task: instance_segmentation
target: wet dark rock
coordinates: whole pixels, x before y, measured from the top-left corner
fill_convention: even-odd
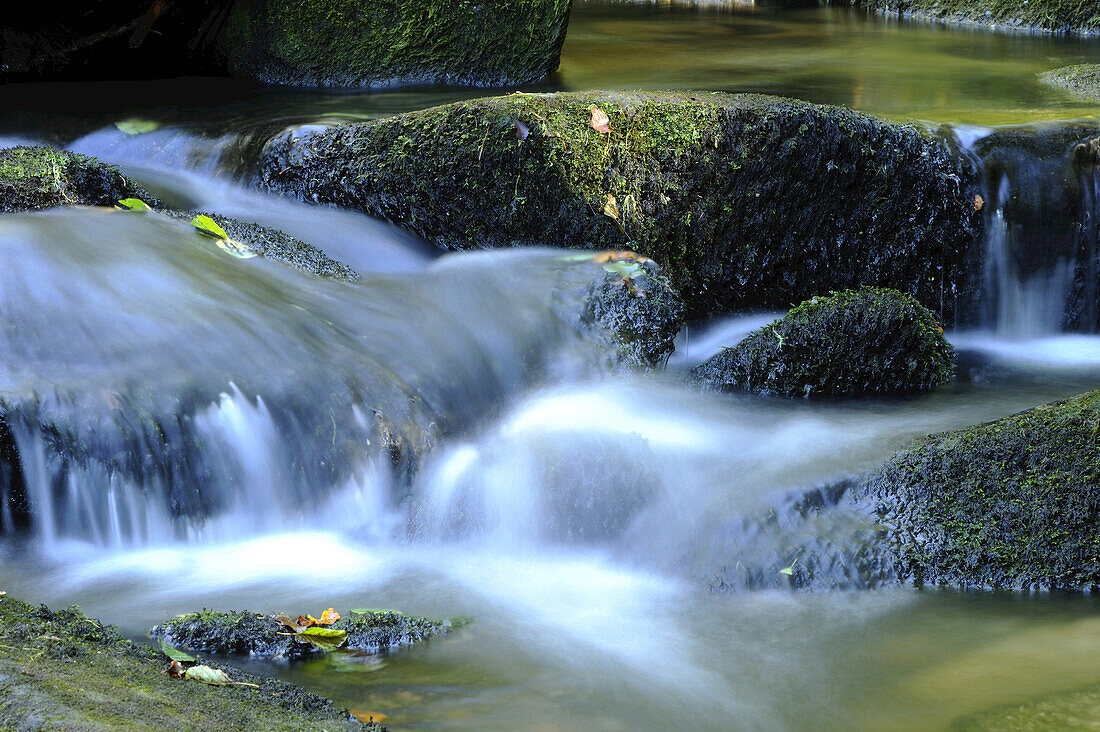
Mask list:
[[[162,638],[172,645],[225,655],[252,655],[268,657],[298,658],[320,652],[317,646],[287,634],[287,629],[276,620],[276,615],[266,615],[242,611],[225,612],[204,610],[175,618],[151,629],[153,638]],[[437,635],[446,634],[452,626],[449,621],[436,621],[392,611],[373,610],[365,613],[349,613],[328,628],[346,631],[346,639],[341,648],[381,654],[396,648],[415,644]]]
[[[847,0],[850,4],[901,16],[1010,29],[1087,35],[1092,36],[1100,34],[1100,7],[1088,0]]]
[[[512,85],[536,82],[557,68],[568,22],[571,0],[532,0],[517,3],[501,2],[466,3],[443,0],[338,0],[279,2],[272,0],[242,0],[233,6],[220,44],[232,71],[270,83],[323,86],[377,86],[416,81],[481,86]]]
[[[152,205],[156,205],[155,199],[116,169],[88,156],[47,147],[14,147],[0,150],[0,213],[34,210],[63,205],[113,206],[120,199],[134,197],[142,198]]]
[[[800,397],[826,397],[901,394],[931,390],[953,378],[956,357],[934,315],[911,297],[893,290],[865,288],[811,299],[692,370],[692,375],[707,385],[724,390],[741,390]]]
[[[1100,64],[1079,64],[1042,73],[1038,76],[1041,81],[1051,86],[1064,90],[1077,97],[1086,101],[1100,102]]]
[[[383,732],[381,725],[364,725],[326,700],[295,686],[204,660],[204,664],[224,670],[233,680],[257,685],[214,687],[165,675],[169,659],[148,646],[125,639],[116,628],[87,617],[77,606],[55,612],[0,595],[0,728],[7,730],[72,729],[92,730],[203,729],[237,729],[282,731],[301,730],[364,730]]]
[[[586,301],[582,321],[603,333],[611,351],[617,354],[619,363],[631,366],[653,368],[663,365],[674,350],[674,340],[684,322],[684,307],[677,293],[655,262],[647,261],[635,265],[642,274],[633,278],[623,278],[619,273],[609,273],[602,282],[593,283]]]
[[[996,421],[920,439],[895,454],[855,491],[871,504],[881,524],[890,528],[889,544],[898,577],[919,584],[972,588],[998,588],[1032,590],[1092,590],[1100,586],[1100,437],[1100,390],[1063,401],[1048,404]]]
[[[970,168],[941,140],[916,127],[889,123],[846,109],[765,96],[672,92],[596,92],[515,95],[462,102],[377,121],[291,132],[273,140],[264,152],[258,184],[305,200],[355,209],[400,223],[444,249],[466,249],[530,245],[600,249],[632,249],[658,261],[685,303],[687,318],[731,310],[785,308],[817,293],[863,285],[891,286],[913,295],[949,324],[975,293],[966,257],[976,249],[982,217],[974,211]],[[609,115],[611,134],[600,134],[589,125],[593,105]]]

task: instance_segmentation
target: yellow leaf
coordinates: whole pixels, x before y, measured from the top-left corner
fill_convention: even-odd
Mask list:
[[[618,205],[616,199],[613,195],[608,194],[603,213],[617,222],[620,214]]]
[[[610,133],[609,118],[605,112],[597,106],[593,105],[589,109],[592,115],[590,122],[591,127],[598,132],[605,134]]]

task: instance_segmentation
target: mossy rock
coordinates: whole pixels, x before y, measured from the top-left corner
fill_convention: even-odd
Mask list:
[[[957,719],[950,728],[959,732],[1052,732],[1093,731],[1100,730],[1100,685],[1068,693],[1059,694],[1022,704],[1003,707]]]
[[[1043,83],[1063,90],[1083,100],[1093,102],[1100,102],[1100,64],[1079,64],[1042,73],[1038,76]]]
[[[402,224],[442,248],[467,249],[524,245],[635,250],[656,260],[684,299],[687,318],[747,308],[785,308],[817,293],[863,285],[891,286],[914,295],[949,323],[977,289],[966,262],[978,239],[982,218],[973,208],[972,170],[941,140],[916,127],[889,123],[850,110],[767,96],[677,92],[599,92],[520,94],[461,102],[376,121],[286,133],[269,143],[262,156],[259,185],[309,200],[358,210]],[[608,114],[610,134],[589,126],[594,105]]]
[[[480,2],[455,0],[244,0],[234,4],[220,43],[233,71],[270,83],[323,86],[379,86],[399,83],[430,82],[479,86],[515,85],[538,81],[557,68],[568,23],[571,0],[491,0]]]
[[[0,213],[36,210],[61,205],[113,206],[120,199],[138,197],[155,204],[152,197],[115,168],[104,164],[92,157],[42,146],[0,149]]]
[[[1089,35],[1100,35],[1100,8],[1094,0],[849,0],[851,4],[899,15],[953,22],[1032,30]]]
[[[744,390],[789,396],[822,397],[901,394],[931,390],[953,378],[956,355],[932,313],[911,297],[890,289],[862,288],[807,300],[781,318],[760,329],[691,371],[694,376],[709,385],[725,390]]]
[[[265,615],[246,611],[203,611],[177,617],[153,628],[149,633],[156,638],[162,638],[172,645],[225,655],[249,655],[290,658],[309,656],[319,651],[318,646],[291,636],[274,614]],[[373,610],[363,613],[349,613],[327,628],[345,631],[347,639],[340,645],[345,649],[382,653],[399,647],[413,645],[436,635],[446,634],[453,625],[449,622],[432,620],[387,610]]]
[[[383,732],[381,725],[364,725],[327,700],[284,682],[258,677],[237,669],[203,661],[208,665],[223,669],[232,679],[257,686],[213,686],[167,676],[168,659],[148,646],[128,641],[116,629],[89,618],[77,607],[55,612],[0,595],[0,730],[67,730],[236,729],[281,731],[302,730],[364,730]]]
[[[1045,405],[997,421],[924,438],[899,451],[865,481],[859,492],[871,501],[881,523],[887,526],[899,578],[921,584],[976,588],[1089,590],[1100,587],[1100,433],[1100,390],[1063,401]]]

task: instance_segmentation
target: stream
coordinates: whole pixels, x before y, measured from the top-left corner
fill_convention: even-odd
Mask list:
[[[21,522],[0,494],[0,587],[15,597],[59,607],[75,604],[135,639],[170,616],[203,608],[320,613],[324,608],[387,607],[411,614],[471,620],[445,638],[354,665],[321,659],[292,665],[231,658],[233,663],[300,684],[351,709],[371,711],[394,730],[945,729],[964,716],[1100,683],[1100,599],[1090,596],[950,592],[865,584],[847,560],[865,520],[841,506],[807,520],[791,507],[801,498],[870,469],[914,437],[994,419],[1100,385],[1100,336],[1085,318],[1071,331],[1060,320],[1077,251],[1096,252],[1097,227],[1081,228],[1057,260],[1027,273],[1015,265],[1017,248],[1048,234],[1003,223],[1012,193],[1030,180],[1009,171],[994,182],[986,250],[988,303],[975,328],[946,334],[960,352],[959,381],[919,398],[812,402],[703,392],[686,383],[685,372],[779,314],[743,313],[686,328],[664,372],[629,377],[612,370],[573,319],[586,271],[548,250],[441,254],[395,226],[352,212],[302,204],[248,188],[252,167],[264,142],[289,127],[369,119],[487,93],[438,87],[355,93],[274,89],[225,80],[182,80],[0,87],[0,144],[56,143],[115,164],[171,206],[219,213],[277,228],[315,244],[363,275],[354,284],[323,280],[269,261],[228,259],[177,222],[81,208],[0,217],[0,396],[26,395],[12,430],[33,512]],[[953,125],[966,150],[999,125],[1094,117],[1096,109],[1031,80],[1038,71],[1100,58],[1098,41],[993,33],[887,20],[846,9],[767,10],[738,7],[585,2],[576,4],[559,72],[529,91],[601,88],[687,88],[783,94],[886,116]],[[419,461],[412,472],[379,457],[382,417],[418,426],[403,445]],[[813,591],[796,590],[779,571],[806,551],[831,558]],[[1081,217],[1100,216],[1095,186],[1082,193]],[[126,131],[134,118],[154,123],[141,135]],[[55,426],[88,453],[80,461]]]

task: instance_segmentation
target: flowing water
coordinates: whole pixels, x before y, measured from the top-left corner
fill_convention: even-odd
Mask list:
[[[985,421],[1098,386],[1100,347],[1095,309],[1073,306],[1098,254],[1096,170],[1072,168],[1072,148],[1037,157],[1020,149],[983,167],[988,195],[981,329],[948,334],[962,353],[959,382],[922,398],[817,403],[701,393],[683,384],[683,373],[776,315],[751,313],[686,329],[664,374],[628,377],[612,371],[575,319],[591,268],[539,250],[438,256],[409,234],[361,215],[290,202],[243,187],[258,146],[288,126],[370,118],[484,92],[435,88],[340,94],[261,89],[221,80],[0,88],[0,141],[53,140],[117,163],[171,204],[273,225],[320,246],[364,275],[354,284],[324,281],[260,259],[232,260],[183,225],[151,216],[78,209],[0,218],[0,396],[11,408],[8,433],[0,433],[0,589],[50,606],[76,603],[135,637],[169,616],[203,607],[308,612],[366,606],[473,621],[445,639],[365,663],[242,664],[292,680],[401,729],[937,729],[964,715],[1100,683],[1100,602],[1096,598],[919,592],[861,572],[856,557],[867,519],[831,497],[835,488],[917,436]],[[1031,81],[1036,71],[1099,57],[1100,46],[1061,38],[959,31],[883,20],[840,9],[799,10],[581,3],[575,10],[561,71],[539,88],[676,87],[781,93],[892,116],[984,125],[1087,116],[1095,111]],[[954,131],[964,153],[986,161],[995,129],[960,125]],[[814,563],[813,591],[800,591],[781,568]],[[155,119],[158,129],[133,136],[125,121]],[[1025,196],[1036,180],[1059,183],[1035,202]],[[10,494],[20,484],[30,511]]]

